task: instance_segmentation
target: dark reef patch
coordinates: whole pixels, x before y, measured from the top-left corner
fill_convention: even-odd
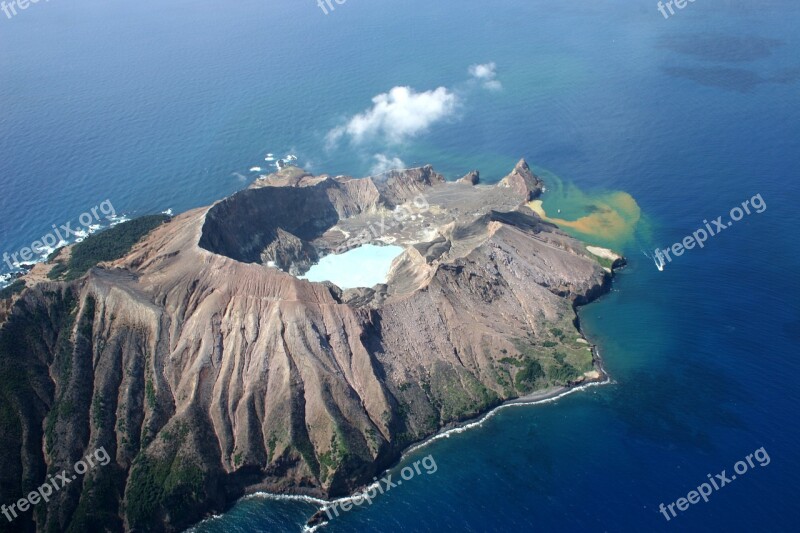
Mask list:
[[[754,61],[771,56],[774,50],[784,45],[784,41],[756,36],[738,36],[710,33],[696,33],[670,36],[660,39],[658,46],[681,54],[690,56],[707,61],[735,63]]]

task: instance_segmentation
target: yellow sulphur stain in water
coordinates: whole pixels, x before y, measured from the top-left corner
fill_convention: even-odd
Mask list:
[[[539,170],[539,174],[545,181],[547,188],[542,200],[534,200],[527,205],[545,220],[555,224],[565,231],[587,242],[606,246],[621,250],[637,238],[637,231],[641,231],[642,213],[640,207],[631,195],[622,191],[615,191],[592,194],[582,191],[573,185],[565,185],[561,180],[551,173]]]

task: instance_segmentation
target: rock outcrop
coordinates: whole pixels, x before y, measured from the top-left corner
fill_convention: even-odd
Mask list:
[[[479,171],[473,170],[458,180],[456,182],[463,183],[469,185],[475,185],[479,183],[479,175],[480,177]]]
[[[505,177],[500,181],[499,186],[508,187],[516,192],[525,196],[527,200],[533,200],[540,195],[543,185],[542,181],[532,173],[529,167],[525,161],[521,160],[516,166],[510,175]]]
[[[256,489],[328,497],[352,492],[396,461],[403,449],[449,425],[475,416],[502,402],[540,389],[595,377],[592,351],[577,339],[575,304],[591,300],[608,288],[611,278],[585,246],[539,218],[524,203],[541,193],[542,184],[523,161],[496,186],[449,184],[429,166],[362,179],[310,175],[291,166],[210,207],[189,211],[156,229],[122,259],[70,283],[40,283],[21,294],[0,330],[0,410],[4,431],[0,461],[0,497],[13,502],[95,449],[105,448],[112,462],[87,472],[32,513],[23,514],[12,525],[22,530],[179,530]],[[312,283],[295,277],[320,257],[368,241],[405,246],[405,252],[395,261],[386,284],[344,291],[330,283]]]

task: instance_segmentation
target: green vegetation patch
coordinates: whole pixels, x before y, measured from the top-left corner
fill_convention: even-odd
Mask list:
[[[509,357],[505,357],[499,360],[499,362],[503,364],[506,364],[518,367],[523,367],[524,365],[520,360],[513,358]]]
[[[345,438],[339,432],[338,428],[331,438],[331,446],[329,451],[319,455],[318,459],[321,466],[320,476],[320,480],[325,482],[330,474],[334,472],[338,466],[344,462],[348,454],[348,450],[345,443]]]
[[[66,533],[81,533],[89,531],[119,531],[124,529],[122,521],[119,515],[119,504],[122,499],[125,482],[125,474],[123,470],[112,464],[84,478],[80,500]]]
[[[527,359],[522,369],[518,371],[515,377],[515,385],[520,391],[527,392],[534,390],[536,381],[541,378],[545,377],[545,373],[539,361],[532,359]]]
[[[526,394],[536,389],[556,385],[564,385],[581,377],[583,373],[592,369],[592,353],[589,346],[578,341],[580,334],[573,323],[574,314],[566,311],[561,318],[548,328],[542,337],[517,338],[512,341],[519,354],[518,364],[511,363],[511,358],[503,358],[498,362],[510,364],[518,368],[514,377],[515,388],[521,393]]]
[[[23,433],[26,425],[32,431],[42,423],[39,416],[43,414],[39,399],[31,399],[32,391],[40,391],[44,397],[51,379],[48,366],[44,363],[53,349],[51,343],[56,342],[56,349],[70,349],[69,335],[74,318],[75,301],[71,292],[42,291],[42,300],[49,302],[46,312],[43,305],[28,306],[22,304],[0,329],[0,429],[0,448],[6,456],[6,464],[24,461],[22,453],[24,446]],[[13,501],[24,496],[40,483],[39,477],[21,476],[9,472],[4,481],[3,496],[6,501]],[[60,409],[68,413],[70,405],[54,405],[53,409]],[[41,439],[41,435],[33,432],[27,436],[34,441]],[[60,330],[57,337],[56,327]]]
[[[12,296],[21,292],[25,289],[26,285],[24,281],[18,279],[6,287],[0,290],[0,300],[10,299]]]
[[[564,385],[576,379],[582,375],[582,373],[574,367],[568,363],[550,365],[548,368],[547,374],[550,381],[555,384]]]
[[[455,420],[459,420],[487,410],[499,402],[499,397],[495,391],[488,389],[469,372],[444,365],[437,365],[431,376],[430,386],[423,385],[434,407],[439,410],[441,421],[445,423]]]
[[[57,440],[60,434],[58,430],[72,424],[78,423],[84,412],[81,400],[73,391],[72,386],[85,391],[78,383],[72,383],[73,371],[76,367],[75,362],[86,361],[81,357],[90,354],[92,349],[91,340],[94,322],[95,306],[95,299],[87,296],[81,315],[78,315],[78,302],[76,301],[69,315],[62,324],[55,347],[55,357],[53,361],[53,367],[58,369],[58,374],[61,378],[63,383],[70,383],[71,387],[62,387],[51,408],[45,420],[45,444],[48,450],[52,452],[59,444]],[[73,341],[71,333],[77,320],[76,336]],[[76,407],[75,401],[79,402]]]
[[[190,435],[190,425],[182,421],[169,428],[162,431],[161,439],[166,445],[165,457],[152,457],[141,451],[131,469],[126,495],[126,514],[132,529],[143,531],[162,530],[167,514],[171,523],[180,524],[189,519],[196,511],[198,506],[206,497],[205,485],[206,473],[192,458],[182,455],[179,451]]]
[[[604,257],[596,256],[593,255],[593,257],[596,261],[596,262],[600,264],[601,267],[611,270],[613,269],[614,261],[610,259]]]
[[[173,521],[180,522],[203,497],[203,471],[191,461],[176,456],[161,460],[141,455],[132,469],[128,486],[126,513],[132,528],[147,531],[159,528],[162,524],[161,516],[164,511],[168,510]]]
[[[272,434],[269,439],[268,444],[268,463],[272,463],[274,455],[277,445],[277,439],[276,435]]]
[[[55,263],[48,275],[49,279],[70,281],[80,277],[100,262],[113,261],[125,256],[133,247],[139,241],[152,230],[171,219],[167,214],[146,216],[125,222],[101,232],[91,235],[81,242],[74,245],[69,260]]]

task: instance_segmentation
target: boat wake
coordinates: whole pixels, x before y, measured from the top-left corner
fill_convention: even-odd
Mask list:
[[[665,264],[663,258],[658,255],[653,255],[649,254],[643,250],[642,251],[643,255],[653,260],[656,266],[659,271],[663,271],[664,269]]]

